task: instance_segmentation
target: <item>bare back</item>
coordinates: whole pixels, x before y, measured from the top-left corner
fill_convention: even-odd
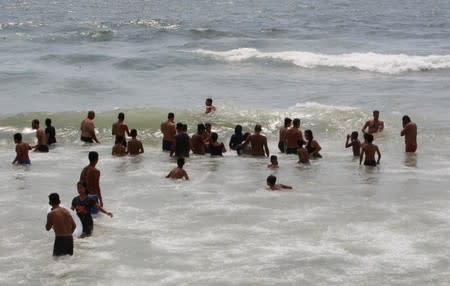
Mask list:
[[[175,124],[172,122],[168,120],[160,124],[160,129],[163,134],[163,140],[172,141],[175,139],[176,131]]]
[[[303,139],[302,133],[301,132],[298,128],[294,127],[292,127],[286,131],[286,137],[287,147],[290,148],[297,148],[298,146],[298,141]]]
[[[47,222],[46,227],[48,231],[53,228],[56,236],[71,236],[76,226],[74,221],[69,211],[61,207],[56,207],[47,214]]]

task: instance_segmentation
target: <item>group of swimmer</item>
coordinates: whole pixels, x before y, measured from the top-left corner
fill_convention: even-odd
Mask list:
[[[170,157],[177,156],[177,166],[168,173],[165,178],[189,180],[189,176],[183,167],[190,153],[201,155],[221,156],[227,151],[224,144],[218,140],[218,134],[212,131],[210,123],[201,123],[197,125],[197,132],[190,137],[187,133],[187,125],[180,122],[175,123],[175,113],[169,112],[166,121],[161,123],[160,128],[163,135],[162,144],[162,150],[168,153]],[[72,200],[71,209],[75,210],[83,225],[83,236],[90,236],[94,227],[91,212],[98,210],[112,217],[112,213],[106,211],[103,207],[103,200],[99,184],[100,172],[96,167],[98,160],[98,152],[92,151],[88,154],[89,164],[81,172],[80,179],[77,184],[78,196]],[[284,125],[280,128],[278,148],[282,153],[298,155],[298,163],[309,163],[310,159],[321,158],[321,146],[315,138],[311,130],[305,130],[303,134],[300,129],[301,122],[299,118],[292,119],[284,118]],[[54,256],[73,254],[73,242],[72,233],[75,228],[75,224],[68,210],[60,207],[59,194],[53,192],[49,197],[49,203],[52,208],[47,217],[46,230],[54,229],[55,233]],[[379,111],[375,110],[373,114],[373,118],[365,123],[361,130],[364,135],[364,142],[359,142],[357,130],[346,136],[345,148],[352,147],[353,155],[359,157],[359,163],[368,166],[375,166],[380,163],[381,153],[377,146],[373,144],[374,138],[373,134],[383,132],[385,123],[379,119]],[[238,155],[265,156],[270,158],[269,169],[279,168],[277,155],[270,155],[266,136],[261,134],[262,128],[258,123],[254,128],[254,133],[243,133],[242,126],[237,125],[228,145],[231,150],[235,150]],[[33,146],[23,142],[20,132],[13,135],[16,146],[16,156],[13,162],[26,165],[31,163],[27,152],[33,149],[37,152],[49,152],[48,146],[56,143],[55,132],[50,119],[46,119],[46,130],[39,127],[39,120],[34,119],[31,126],[36,132],[37,144]],[[125,117],[124,113],[119,113],[117,122],[112,125],[112,134],[115,138],[112,155],[116,156],[133,155],[138,155],[144,152],[143,144],[137,137],[136,129],[129,130],[128,126],[124,123]],[[415,152],[417,148],[417,126],[406,114],[402,119],[403,128],[400,135],[405,137],[405,152]],[[81,133],[80,140],[86,143],[100,143],[96,136],[94,121],[95,111],[89,111],[86,118],[81,122]],[[277,178],[273,175],[269,175],[266,180],[269,190],[292,189],[292,186],[276,183]],[[213,112],[217,109],[212,103],[212,98],[207,98],[205,104],[205,115]],[[132,137],[127,143],[126,136]]]

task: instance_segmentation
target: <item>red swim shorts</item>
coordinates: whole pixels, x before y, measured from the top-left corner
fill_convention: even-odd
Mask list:
[[[405,152],[415,152],[417,149],[417,145],[415,144],[406,144],[405,147]]]

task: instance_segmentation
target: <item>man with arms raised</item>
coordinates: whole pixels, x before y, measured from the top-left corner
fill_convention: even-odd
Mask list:
[[[403,129],[400,134],[400,135],[405,137],[405,152],[415,152],[417,148],[417,125],[413,122],[411,120],[409,116],[405,115],[402,119]]]
[[[257,124],[254,129],[254,133],[247,137],[247,139],[243,142],[245,143],[240,144],[238,148],[239,149],[245,148],[250,142],[251,145],[251,151],[253,156],[265,156],[269,157],[270,155],[269,149],[267,143],[267,138],[263,135],[260,134],[262,129],[261,125]]]
[[[86,188],[89,194],[97,197],[100,205],[103,207],[103,201],[99,183],[100,175],[100,170],[96,169],[96,165],[98,162],[99,154],[95,151],[90,151],[88,156],[90,163],[82,171],[80,175],[80,181],[86,182]]]
[[[372,120],[368,120],[364,125],[361,130],[362,130],[363,134],[366,133],[366,129],[368,128],[367,133],[372,134],[379,132],[382,132],[384,128],[384,122],[380,120],[379,121],[379,116],[380,112],[378,110],[374,110],[373,113],[373,118]]]
[[[76,227],[76,225],[69,211],[59,206],[60,202],[59,196],[56,192],[49,195],[49,203],[52,207],[50,212],[47,215],[46,230],[48,231],[53,227],[55,234],[55,239],[53,252],[53,256],[69,255],[73,255],[73,239],[72,234]]]
[[[81,128],[80,126],[81,131],[81,135],[80,140],[87,143],[92,143],[97,142],[95,143],[100,143],[97,138],[96,135],[95,130],[95,126],[93,121],[95,117],[95,112],[91,110],[92,111],[88,111],[87,119],[86,117],[81,123]]]
[[[174,113],[170,112],[172,113],[168,113],[168,117],[167,121],[161,123],[160,128],[161,132],[163,133],[163,137],[162,146],[163,151],[170,151],[172,147],[172,145],[175,139],[176,131],[174,120]]]

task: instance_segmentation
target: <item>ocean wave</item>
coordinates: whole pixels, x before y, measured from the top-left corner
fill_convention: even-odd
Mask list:
[[[340,68],[353,69],[392,75],[409,72],[425,71],[450,68],[450,55],[442,55],[412,56],[404,54],[382,54],[370,52],[366,53],[323,54],[308,52],[296,51],[274,52],[262,52],[256,49],[250,48],[242,48],[226,51],[215,51],[199,49],[192,52],[200,55],[230,62],[240,62],[254,59],[259,60],[273,60],[291,63],[299,67],[310,69],[321,67]]]
[[[0,23],[0,31],[2,30],[6,30],[23,29],[34,28],[43,26],[43,24],[41,23],[36,23],[32,21],[26,21],[24,22],[16,22]]]

